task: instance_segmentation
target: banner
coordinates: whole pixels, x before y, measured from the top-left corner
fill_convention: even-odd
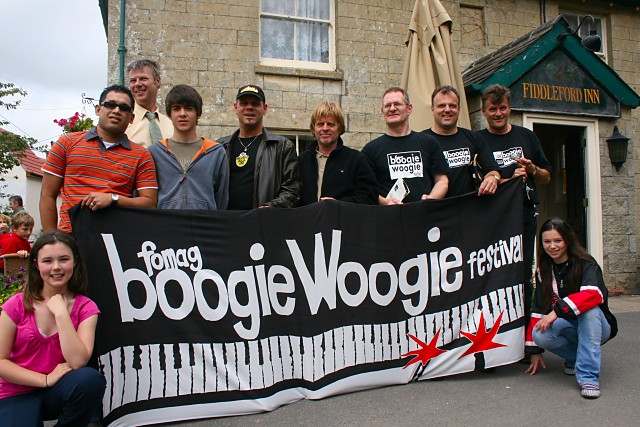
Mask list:
[[[303,398],[316,399],[347,392],[455,374],[511,363],[523,358],[523,300],[522,194],[520,181],[501,186],[496,196],[469,196],[395,206],[367,206],[331,201],[286,210],[266,208],[243,212],[125,209],[88,210],[75,208],[72,215],[74,233],[85,257],[90,279],[89,295],[101,309],[95,348],[99,367],[108,381],[103,403],[106,424],[128,426],[267,411]]]

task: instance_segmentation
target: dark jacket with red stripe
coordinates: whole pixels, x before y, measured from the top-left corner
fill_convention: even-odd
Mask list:
[[[555,297],[552,297],[552,307],[543,307],[542,282],[539,269],[536,273],[536,286],[531,317],[527,330],[525,345],[531,354],[538,354],[543,351],[534,342],[532,336],[535,325],[547,314],[552,310],[561,318],[568,320],[575,320],[579,315],[597,307],[601,309],[611,327],[610,339],[616,335],[618,330],[616,319],[608,308],[608,293],[603,278],[601,269],[596,262],[585,260],[581,261],[582,272],[581,281],[578,292],[570,293],[569,286],[559,287],[554,273],[551,283]]]

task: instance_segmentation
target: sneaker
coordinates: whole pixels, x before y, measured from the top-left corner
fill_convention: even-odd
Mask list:
[[[600,396],[600,392],[599,385],[595,384],[583,384],[581,387],[581,396],[585,398],[591,399],[595,399],[599,397]]]
[[[564,369],[564,373],[565,375],[574,376],[575,374],[575,367],[573,366],[571,366],[566,363],[565,362]]]

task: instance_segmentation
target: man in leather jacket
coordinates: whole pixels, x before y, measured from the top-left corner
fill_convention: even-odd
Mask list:
[[[218,139],[225,146],[230,163],[229,200],[228,210],[244,210],[262,207],[272,207],[289,208],[295,206],[299,199],[300,187],[296,151],[292,142],[286,138],[269,132],[263,125],[263,118],[268,108],[263,90],[256,85],[246,85],[239,88],[233,110],[239,119],[239,128],[231,135]]]

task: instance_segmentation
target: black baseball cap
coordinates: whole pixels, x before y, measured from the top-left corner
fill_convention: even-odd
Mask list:
[[[264,102],[266,101],[265,95],[263,91],[259,86],[253,85],[246,85],[241,87],[240,87],[237,94],[236,99],[238,99],[243,96],[249,95],[254,96],[260,99]]]

